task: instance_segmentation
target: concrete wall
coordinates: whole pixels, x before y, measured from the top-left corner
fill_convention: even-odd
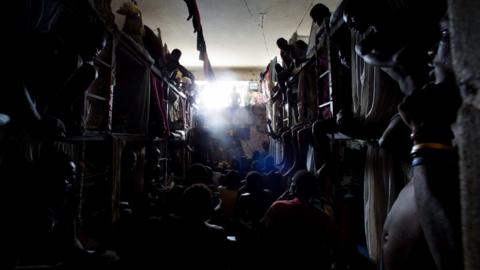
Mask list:
[[[459,145],[460,165],[463,239],[465,263],[465,269],[471,270],[480,269],[480,155],[480,37],[480,0],[449,0],[450,29],[455,72],[462,92],[463,104],[459,111],[456,126],[456,133]]]

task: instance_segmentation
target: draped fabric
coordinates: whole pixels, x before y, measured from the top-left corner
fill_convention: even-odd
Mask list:
[[[112,136],[112,170],[111,191],[112,201],[111,199],[112,222],[116,222],[119,217],[119,204],[121,188],[122,170],[122,153],[126,144],[125,139],[117,136]]]
[[[298,78],[298,103],[297,103],[299,114],[299,122],[309,121],[312,122],[317,119],[317,96],[315,78],[315,71],[313,66],[307,66],[299,73]],[[328,80],[326,88],[328,92]]]
[[[383,225],[387,214],[386,205],[386,196],[382,179],[388,172],[388,167],[383,167],[383,165],[389,166],[385,164],[384,153],[377,145],[369,145],[366,156],[364,181],[364,201],[365,223],[366,242],[370,257],[374,262],[378,263],[381,261],[382,249],[382,241]]]
[[[306,84],[306,72],[304,68],[299,74],[298,77],[298,98],[296,106],[297,106],[299,115],[298,118],[299,122],[302,122],[306,120],[306,109],[308,108],[306,95],[309,90]]]
[[[113,103],[113,108],[112,131],[121,133],[144,134],[147,132],[147,125],[149,116],[150,100],[150,94],[151,66],[154,62],[145,49],[141,47],[129,37],[125,35],[121,35],[119,44],[116,51],[116,85],[114,90]],[[135,46],[136,50],[132,50],[131,46]]]
[[[197,34],[197,49],[200,53],[199,59],[203,61],[203,69],[205,77],[209,80],[214,80],[215,76],[210,62],[206,48],[205,40],[204,39],[203,30],[200,30]]]
[[[364,176],[364,203],[365,219],[364,221],[366,237],[366,241],[370,257],[375,262],[380,263],[382,256],[383,227],[386,216],[402,187],[408,180],[402,173],[401,164],[389,153],[381,148],[375,143],[368,145],[366,156]]]
[[[165,91],[163,82],[153,75],[151,75],[151,99],[150,122],[149,133],[153,136],[157,136],[161,138],[166,138],[169,134],[169,124],[165,104]]]
[[[313,145],[309,145],[308,148],[306,160],[306,168],[309,172],[314,173],[316,173],[319,168],[316,167],[316,160],[315,149]]]
[[[399,90],[396,82],[392,80],[389,76],[378,68],[367,64],[355,53],[354,48],[355,44],[363,38],[363,35],[356,33],[352,33],[352,101],[353,113],[360,118],[363,123],[387,123],[397,111],[397,105],[402,100],[403,96]]]
[[[192,22],[194,30],[197,34],[197,49],[200,53],[199,59],[203,61],[203,69],[205,77],[209,80],[214,80],[215,77],[208,55],[202,27],[201,23],[200,14],[196,0],[183,0],[186,2],[189,12],[189,17],[186,19],[188,20],[192,18]]]
[[[369,145],[366,155],[366,161],[364,177],[364,197],[365,227],[366,239],[370,257],[374,261],[378,263],[381,261],[382,248],[381,244],[382,240],[383,226],[388,209],[395,199],[400,188],[397,183],[402,182],[397,179],[405,179],[402,170],[398,170],[399,164],[392,159],[391,155],[387,153],[376,144]],[[371,66],[365,63],[355,52],[354,47],[364,36],[360,34],[352,32],[352,57],[351,61],[352,71],[352,110],[355,118],[359,119],[361,127],[371,126],[386,127],[393,115],[397,114],[397,106],[403,97],[395,81],[388,77],[380,68]]]
[[[310,32],[308,46],[306,56],[308,59],[314,56],[316,52],[316,47],[317,41],[316,43],[317,35],[317,34],[320,30],[320,26],[317,25],[319,24],[313,23],[312,23]]]

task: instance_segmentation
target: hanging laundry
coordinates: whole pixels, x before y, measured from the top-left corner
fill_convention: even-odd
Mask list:
[[[203,61],[204,62],[203,69],[205,77],[209,80],[214,80],[215,78],[214,72],[208,57],[208,54],[206,50],[206,46],[203,34],[203,30],[201,30],[201,31],[197,33],[197,50],[201,52],[200,53],[199,59]]]
[[[209,80],[214,80],[215,76],[211,64],[209,60],[202,28],[199,10],[197,5],[196,0],[184,0],[186,3],[188,8],[189,14],[188,20],[192,19],[192,23],[194,28],[194,33],[197,33],[197,50],[200,52],[199,59],[203,61],[203,69],[205,77]]]
[[[183,0],[186,2],[189,13],[189,17],[186,19],[188,20],[192,19],[192,23],[194,28],[194,33],[199,32],[202,30],[201,22],[200,20],[200,16],[197,3],[196,4],[196,0]]]

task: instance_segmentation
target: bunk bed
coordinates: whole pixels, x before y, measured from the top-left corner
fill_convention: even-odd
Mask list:
[[[187,161],[183,143],[186,131],[191,125],[192,105],[183,86],[172,80],[156,65],[154,60],[147,50],[113,24],[110,6],[101,4],[102,1],[94,1],[93,5],[108,30],[107,46],[94,60],[94,64],[98,71],[98,77],[84,95],[78,99],[75,105],[83,114],[85,129],[83,133],[60,140],[57,144],[66,150],[79,166],[79,177],[78,181],[80,202],[79,207],[79,224],[93,222],[100,227],[109,228],[118,220],[122,203],[126,201],[132,202],[138,195],[145,194],[149,179],[146,178],[144,165],[146,161],[149,149],[153,147],[160,151],[161,177],[162,185],[170,186],[172,174],[182,177],[185,173]],[[174,109],[179,110],[181,125],[177,127],[170,117]],[[131,171],[125,171],[126,162],[133,162]],[[179,105],[174,108],[168,98],[173,97]],[[136,161],[129,160],[129,155],[133,155]]]
[[[379,141],[383,132],[396,112],[396,106],[402,97],[400,91],[379,68],[367,65],[355,54],[355,44],[359,34],[351,31],[342,19],[342,7],[320,26],[313,26],[306,60],[293,71],[287,83],[288,91],[298,92],[298,103],[292,104],[272,97],[268,103],[267,110],[270,121],[270,149],[287,183],[295,170],[306,169],[317,174],[325,163],[331,168],[332,183],[325,183],[327,196],[332,204],[347,190],[355,190],[357,196],[363,198],[365,218],[361,226],[365,228],[366,244],[370,259],[375,262],[381,261],[381,232],[386,214],[401,189],[408,179],[405,175],[400,162],[395,154],[380,148]],[[271,98],[278,89],[278,80],[273,73],[266,72],[269,76],[265,76],[261,84]],[[293,114],[292,106],[298,108],[298,117]],[[270,71],[277,61],[271,61]],[[302,163],[300,166],[293,160]]]

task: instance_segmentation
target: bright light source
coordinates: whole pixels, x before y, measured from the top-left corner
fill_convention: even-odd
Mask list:
[[[249,102],[248,89],[248,81],[219,81],[212,83],[204,81],[196,81],[199,88],[197,103],[202,111],[211,110],[216,110],[225,108],[231,106],[234,98],[234,91],[238,94],[239,102],[239,106],[246,106]]]
[[[231,92],[226,89],[222,89],[218,84],[207,84],[199,93],[198,103],[201,110],[210,110],[221,109],[227,107],[230,103],[230,94]]]

